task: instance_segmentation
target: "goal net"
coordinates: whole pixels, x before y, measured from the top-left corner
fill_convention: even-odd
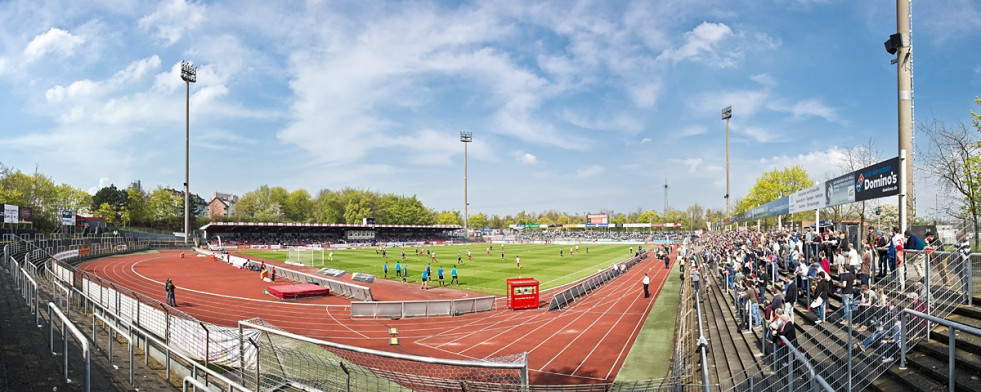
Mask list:
[[[295,246],[291,247],[287,247],[287,262],[303,265],[312,266],[325,266],[325,252],[323,248],[319,247],[314,247]]]

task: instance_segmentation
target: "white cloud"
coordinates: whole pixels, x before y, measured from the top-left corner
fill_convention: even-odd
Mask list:
[[[523,164],[528,164],[532,165],[538,163],[538,159],[535,155],[528,153],[519,151],[515,153],[515,155],[517,161]]]
[[[777,86],[777,83],[774,77],[773,77],[767,73],[764,73],[751,76],[750,79],[762,85],[762,86],[771,88]]]
[[[205,21],[205,5],[190,3],[183,0],[171,0],[164,3],[153,13],[140,19],[139,26],[146,31],[152,31],[154,36],[163,41],[168,46],[177,42],[187,33],[193,30]]]
[[[626,87],[631,98],[636,106],[640,108],[651,108],[655,106],[661,91],[661,83],[657,82],[650,82],[648,83],[643,83]]]
[[[813,99],[805,99],[791,104],[787,104],[778,102],[774,102],[769,105],[769,108],[775,111],[788,113],[797,118],[808,117],[820,117],[830,122],[839,122],[837,111],[829,107],[819,100]]]
[[[697,125],[692,125],[694,126],[689,126],[682,129],[678,134],[682,137],[688,137],[700,135],[707,133],[707,129],[705,126]]]
[[[724,68],[735,65],[733,57],[737,53],[727,49],[720,50],[716,47],[726,39],[733,35],[731,28],[723,23],[714,23],[704,22],[685,35],[685,42],[680,48],[664,50],[657,58],[675,63],[686,60],[690,60]],[[725,55],[719,53],[727,53]]]
[[[642,141],[640,141],[642,144],[651,142],[652,140],[651,138],[647,137],[644,138],[640,140]]]
[[[802,166],[808,173],[812,180],[819,181],[829,179],[840,174],[836,165],[829,166],[829,162],[841,162],[845,160],[846,156],[845,152],[837,146],[833,146],[823,151],[813,151],[795,155],[785,155],[773,156],[769,158],[762,158],[758,161],[760,173],[771,170],[778,169],[782,169],[796,165]]]
[[[98,185],[94,187],[90,187],[88,190],[88,193],[94,195],[99,190],[103,188],[109,184],[109,178],[105,177],[103,177],[98,179]]]
[[[576,178],[584,178],[597,176],[604,173],[606,170],[605,168],[599,165],[592,165],[579,169],[576,173]]]
[[[25,62],[29,63],[39,59],[47,54],[57,54],[63,57],[68,57],[72,55],[76,47],[85,43],[85,38],[74,35],[64,30],[53,27],[46,32],[35,37],[26,47],[23,53],[25,58]]]

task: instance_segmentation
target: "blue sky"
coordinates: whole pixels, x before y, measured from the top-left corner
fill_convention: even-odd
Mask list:
[[[882,44],[896,29],[895,2],[850,0],[455,2],[273,1],[191,2],[183,0],[123,2],[118,1],[0,1],[0,163],[27,172],[39,171],[61,182],[94,192],[100,186],[142,180],[145,187],[183,187],[185,86],[179,77],[181,59],[199,65],[197,83],[191,85],[191,191],[206,197],[214,191],[242,194],[265,184],[316,191],[348,186],[419,197],[428,206],[441,210],[463,210],[463,147],[458,132],[474,132],[468,155],[470,213],[503,214],[551,209],[571,213],[664,208],[664,179],[668,179],[670,207],[683,209],[693,202],[709,208],[725,208],[725,124],[719,113],[728,104],[734,108],[730,128],[732,195],[740,199],[762,172],[802,163],[816,181],[838,176],[842,150],[874,141],[883,159],[896,156],[896,72]],[[968,0],[914,1],[913,18],[915,112],[918,120],[968,121],[974,97],[981,94],[981,54],[976,49],[981,30],[981,3]],[[933,201],[919,203],[919,213],[928,214]]]

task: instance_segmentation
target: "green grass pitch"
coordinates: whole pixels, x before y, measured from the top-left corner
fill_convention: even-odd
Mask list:
[[[490,255],[486,255],[487,244],[386,248],[387,257],[382,257],[374,248],[338,250],[333,250],[333,261],[325,260],[324,265],[320,265],[320,251],[315,251],[313,266],[339,269],[352,273],[358,272],[373,274],[379,279],[383,278],[383,263],[388,262],[388,280],[395,280],[395,263],[399,262],[408,267],[409,277],[407,282],[420,283],[422,271],[431,259],[426,255],[425,248],[436,253],[437,262],[431,264],[433,279],[429,284],[435,287],[438,266],[444,267],[444,277],[448,288],[451,277],[450,271],[455,264],[458,270],[460,285],[451,287],[471,291],[504,296],[506,289],[506,278],[527,277],[538,279],[541,291],[581,279],[632,257],[631,248],[636,251],[638,245],[590,245],[588,254],[584,244],[579,245],[579,252],[572,256],[568,255],[571,245],[504,244],[505,258],[501,259],[501,244],[494,244]],[[242,253],[269,260],[286,261],[288,254],[286,250],[276,251],[251,251]],[[300,256],[309,265],[312,251],[304,251]],[[515,267],[515,257],[521,257],[521,269]],[[473,260],[467,261],[466,252],[469,247]],[[457,264],[457,252],[462,256],[463,264]],[[406,262],[400,261],[403,249],[406,253]],[[330,250],[325,250],[324,259],[329,258]],[[422,249],[422,255],[415,254],[416,249]],[[563,257],[558,253],[562,249]]]

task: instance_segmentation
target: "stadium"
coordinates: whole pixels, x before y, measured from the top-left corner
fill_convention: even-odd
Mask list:
[[[981,212],[981,65],[975,57],[981,6],[965,1],[938,1],[918,12],[915,38],[911,0],[892,3],[827,1],[725,2],[588,1],[230,2],[182,0],[116,3],[9,0],[0,4],[6,42],[0,51],[0,81],[6,83],[0,181],[0,391],[457,392],[710,392],[981,391]],[[934,118],[914,117],[913,42],[917,43],[917,98]]]

